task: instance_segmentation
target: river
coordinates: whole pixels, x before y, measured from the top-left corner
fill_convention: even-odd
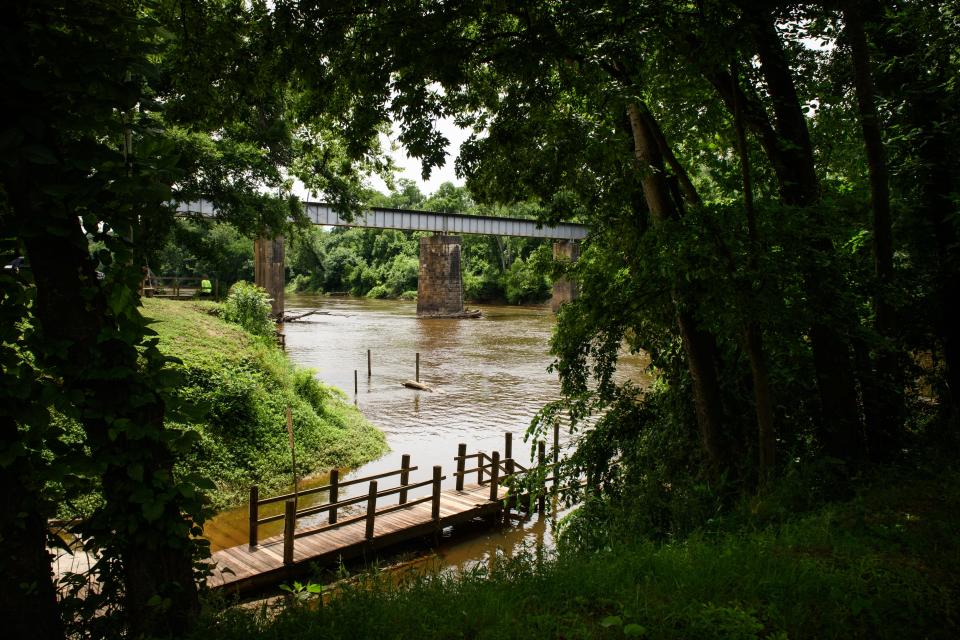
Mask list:
[[[534,415],[546,403],[559,397],[557,374],[546,371],[552,359],[547,351],[555,320],[548,307],[480,306],[482,318],[457,320],[416,318],[416,302],[371,300],[294,294],[287,296],[287,313],[316,309],[322,312],[285,326],[287,352],[295,363],[315,369],[320,380],[344,390],[367,418],[385,433],[390,452],[362,467],[341,473],[342,480],[399,468],[401,455],[407,453],[419,470],[411,474],[411,483],[428,478],[434,464],[443,466],[447,486],[453,487],[457,443],[467,443],[469,452],[503,450],[504,433],[513,433],[515,459],[525,462],[530,450],[522,438]],[[435,552],[440,565],[464,568],[489,561],[499,548],[509,556],[522,546],[552,545],[552,523],[535,517],[514,527],[447,534]],[[243,508],[223,512],[206,524],[205,533],[214,550],[244,543],[247,538],[247,511]],[[638,356],[623,357],[617,374],[645,384],[647,359]],[[401,382],[415,378],[415,355],[420,352],[420,377],[433,391],[417,391],[403,387]],[[325,475],[306,480],[301,487],[328,483]],[[275,528],[261,527],[261,538],[279,533],[281,522]],[[568,434],[561,434],[561,449],[571,445]],[[371,376],[367,377],[367,350],[371,351]],[[302,519],[300,527],[320,523]],[[354,394],[354,370],[358,377],[358,389]],[[355,492],[365,493],[365,487],[354,487]]]

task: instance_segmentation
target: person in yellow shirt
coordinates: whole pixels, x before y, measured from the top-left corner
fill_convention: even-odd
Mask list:
[[[200,290],[201,296],[212,296],[212,283],[208,275],[204,274],[201,281]]]

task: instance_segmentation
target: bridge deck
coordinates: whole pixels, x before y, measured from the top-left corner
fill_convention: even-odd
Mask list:
[[[322,532],[322,528],[297,530],[292,565],[283,565],[283,536],[278,536],[266,539],[252,549],[246,544],[221,550],[212,554],[213,572],[207,583],[213,589],[225,588],[237,592],[245,592],[295,577],[306,572],[312,564],[323,565],[364,556],[365,554],[438,531],[438,525],[431,518],[431,506],[428,502],[376,516],[373,539],[367,539],[365,533],[366,524],[364,519]],[[439,528],[494,514],[501,509],[502,503],[489,500],[491,487],[475,484],[465,486],[463,491],[449,490],[441,491]],[[506,497],[506,489],[501,487],[498,493],[501,498]]]
[[[373,208],[347,221],[332,205],[307,201],[304,205],[305,214],[315,225],[378,228],[414,231],[429,231],[447,234],[473,234],[541,238],[559,240],[583,240],[588,234],[588,228],[584,225],[562,221],[555,225],[539,224],[536,220],[480,215],[383,208]],[[192,214],[207,217],[218,217],[218,210],[209,200],[177,203],[177,213],[184,215]]]

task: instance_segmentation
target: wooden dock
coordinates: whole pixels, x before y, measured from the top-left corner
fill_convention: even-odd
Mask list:
[[[243,545],[221,550],[212,554],[213,573],[208,580],[210,588],[223,588],[242,593],[292,579],[305,573],[311,565],[331,565],[343,561],[372,556],[373,552],[411,540],[436,534],[446,527],[483,517],[498,518],[502,512],[503,502],[490,500],[490,485],[470,484],[461,491],[452,489],[441,492],[439,520],[434,520],[430,503],[422,502],[378,516],[373,524],[373,536],[368,539],[366,519],[359,519],[330,530],[329,525],[296,531],[291,564],[285,564],[283,555],[284,535],[267,538],[254,547]],[[498,498],[507,498],[507,489],[498,488]]]
[[[250,491],[249,543],[213,552],[208,587],[238,593],[248,592],[300,576],[317,567],[354,559],[371,557],[375,552],[407,541],[425,537],[434,540],[444,528],[482,518],[498,523],[511,507],[523,506],[530,511],[534,506],[528,494],[511,493],[507,485],[519,486],[512,478],[531,472],[513,459],[511,436],[506,434],[503,460],[499,452],[466,454],[466,445],[460,444],[456,455],[455,489],[441,490],[444,477],[440,466],[433,466],[432,479],[410,484],[410,474],[418,468],[410,465],[410,455],[403,455],[401,468],[362,478],[340,481],[338,469],[331,470],[329,484],[299,492],[260,499],[257,486]],[[260,540],[257,535],[260,525],[281,520],[285,523],[283,535]],[[298,498],[315,493],[327,493],[328,503],[297,510]],[[325,513],[328,523],[298,530],[297,522],[303,518]],[[342,488],[369,482],[366,494],[344,499],[339,498]],[[260,518],[260,506],[284,502],[284,513]],[[365,513],[339,518],[345,506],[366,504]],[[399,486],[381,490],[377,482],[393,476],[399,476]],[[432,492],[424,497],[409,500],[408,493],[429,486]],[[554,468],[545,461],[544,444],[540,443],[538,461],[542,467]],[[535,502],[537,511],[544,512],[543,492]],[[476,473],[476,483],[466,484],[465,478]],[[475,460],[476,467],[466,468],[469,460]]]

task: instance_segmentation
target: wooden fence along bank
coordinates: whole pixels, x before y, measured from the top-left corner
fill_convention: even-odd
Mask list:
[[[466,445],[460,443],[456,457],[455,489],[442,490],[443,474],[441,466],[433,466],[431,479],[410,483],[410,475],[419,468],[410,464],[410,455],[403,455],[400,469],[340,482],[338,469],[331,470],[329,484],[290,494],[261,498],[255,485],[250,491],[249,544],[220,550],[212,554],[213,573],[207,581],[211,588],[243,593],[301,575],[312,568],[365,556],[412,539],[433,536],[435,541],[442,529],[480,517],[496,523],[513,508],[532,509],[531,496],[510,493],[507,480],[532,472],[545,473],[555,468],[558,452],[555,444],[553,464],[546,464],[544,442],[539,443],[538,467],[528,469],[513,459],[511,433],[505,436],[504,454],[479,452],[468,454]],[[297,509],[297,497],[328,492],[328,504]],[[259,540],[259,526],[281,520],[285,523],[283,535]],[[298,519],[327,513],[325,524],[297,530]],[[339,498],[343,488],[368,482],[367,494],[344,499]],[[260,506],[284,502],[284,513],[260,518]],[[341,510],[352,505],[365,505],[365,512],[341,518]],[[414,499],[408,497],[411,491],[430,486],[430,495]],[[383,489],[379,482],[399,475],[399,486]],[[536,506],[540,513],[544,510],[544,492],[540,490]],[[466,478],[475,473],[477,482],[466,484]],[[555,477],[547,477],[543,481],[556,483]]]

